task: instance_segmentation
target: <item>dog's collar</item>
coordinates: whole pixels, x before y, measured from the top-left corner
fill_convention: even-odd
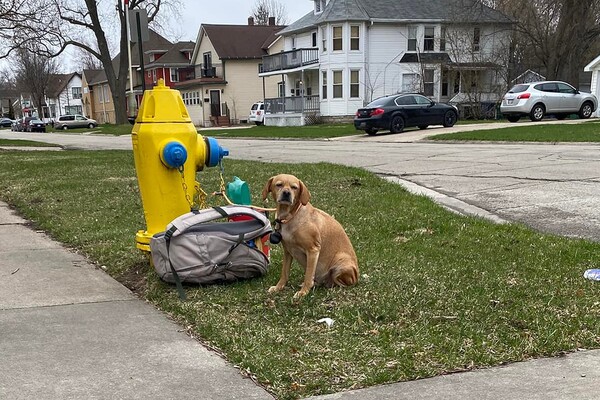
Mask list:
[[[297,207],[292,211],[288,213],[288,217],[283,219],[279,219],[277,216],[274,221],[276,224],[276,230],[277,230],[281,229],[281,225],[284,224],[288,223],[297,213],[302,206],[300,202]]]

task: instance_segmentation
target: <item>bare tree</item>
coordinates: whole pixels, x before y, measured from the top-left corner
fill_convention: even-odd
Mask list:
[[[125,6],[121,0],[116,1],[116,6],[109,0],[31,0],[27,2],[20,0],[13,0],[23,14],[31,16],[25,21],[20,18],[7,21],[3,32],[14,38],[14,42],[8,52],[14,49],[27,47],[27,43],[33,42],[37,43],[36,50],[40,55],[57,56],[71,46],[80,48],[98,59],[106,74],[108,83],[112,94],[117,124],[127,123],[126,106],[126,87],[128,72],[128,60],[126,56],[128,48],[127,28]],[[124,0],[129,9],[145,9],[148,14],[148,21],[159,25],[163,22],[159,11],[163,10],[163,14],[173,16],[179,13],[180,0]],[[112,48],[116,48],[121,55],[113,65]]]
[[[44,112],[44,108],[47,91],[51,76],[58,71],[56,59],[39,55],[35,49],[30,50],[22,48],[17,50],[14,59],[14,69],[17,89],[22,93],[30,94],[34,105],[37,109],[39,118],[45,117]]]
[[[277,0],[257,0],[252,8],[251,13],[256,24],[261,25],[267,25],[270,17],[275,17],[275,21],[276,25],[286,25],[288,22],[287,12],[284,4]]]
[[[513,41],[513,61],[517,69],[540,68],[548,79],[558,79],[565,80],[578,87],[579,81],[579,73],[588,62],[596,56],[600,50],[599,40],[600,34],[600,0],[495,0],[496,6],[518,22]]]

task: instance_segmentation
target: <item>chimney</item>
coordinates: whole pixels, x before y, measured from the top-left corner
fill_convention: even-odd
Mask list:
[[[276,21],[275,17],[269,17],[268,20],[268,25],[271,26],[275,26],[275,19]]]
[[[248,24],[249,26],[253,26],[254,24],[254,19],[252,16],[248,18]]]

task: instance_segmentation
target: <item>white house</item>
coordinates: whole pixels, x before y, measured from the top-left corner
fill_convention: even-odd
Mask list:
[[[82,75],[76,72],[67,74],[56,74],[52,75],[45,100],[47,109],[43,114],[46,119],[53,119],[61,115],[70,114],[77,114],[84,115],[82,99]]]
[[[508,64],[510,31],[513,23],[508,17],[476,0],[311,0],[314,4],[314,10],[278,33],[284,38],[284,52],[263,56],[263,78],[280,74],[282,87],[279,98],[265,98],[268,113],[266,125],[301,125],[310,122],[311,118],[334,119],[348,119],[362,106],[378,97],[399,92],[421,92],[436,101],[471,105],[485,103],[495,104],[507,88]]]
[[[597,57],[587,65],[584,68],[584,72],[592,72],[591,83],[591,88],[590,92],[600,99],[600,55]],[[596,117],[600,117],[600,107],[596,110],[595,115]]]

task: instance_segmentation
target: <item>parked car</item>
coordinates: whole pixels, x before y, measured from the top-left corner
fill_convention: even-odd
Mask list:
[[[29,132],[46,132],[46,124],[41,120],[37,118],[29,120],[26,126],[26,130]]]
[[[354,125],[357,130],[363,130],[370,135],[374,135],[380,130],[388,130],[392,133],[401,133],[405,127],[417,126],[421,129],[425,129],[431,125],[442,125],[446,127],[451,127],[458,121],[458,110],[454,106],[442,103],[437,103],[422,95],[413,93],[407,93],[381,97],[371,102],[364,108],[358,109],[354,119]]]
[[[14,131],[24,132],[27,131],[27,127],[29,123],[29,121],[37,119],[37,117],[25,117],[15,121],[14,122],[11,127],[11,130]]]
[[[257,125],[262,125],[264,122],[264,103],[260,101],[253,104],[250,111],[249,118],[248,117],[249,122],[253,122]]]
[[[1,118],[0,119],[0,127],[11,127],[14,121],[9,118],[3,118],[5,117]]]
[[[85,117],[81,115],[62,115],[57,118],[54,123],[54,128],[57,129],[63,129],[63,130],[75,128],[95,128],[98,124],[96,120],[90,119]]]
[[[588,119],[597,108],[598,102],[594,95],[580,92],[568,83],[557,81],[544,81],[530,83],[518,84],[509,90],[503,97],[500,109],[501,113],[511,122],[517,122],[521,117],[528,116],[533,121],[540,121],[547,115],[553,115],[558,119],[564,119],[571,114],[577,114],[581,118]]]

